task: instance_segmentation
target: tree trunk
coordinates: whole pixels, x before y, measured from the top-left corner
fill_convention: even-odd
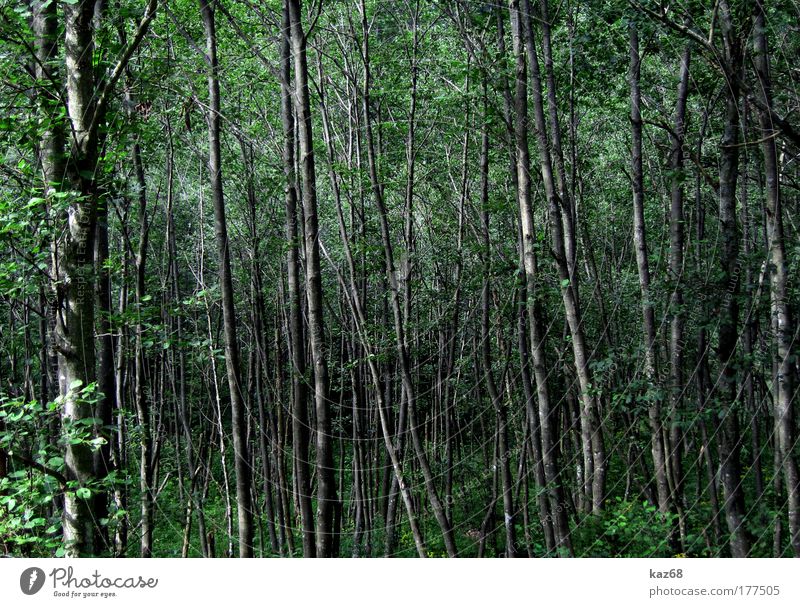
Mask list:
[[[683,372],[684,358],[683,354],[685,321],[683,292],[684,256],[684,194],[683,183],[685,130],[686,126],[686,110],[689,87],[689,69],[692,49],[687,45],[681,58],[680,75],[673,124],[673,131],[670,135],[670,168],[672,172],[670,198],[670,234],[669,279],[673,285],[670,306],[672,313],[670,328],[670,409],[669,416],[670,422],[671,468],[675,483],[675,503],[679,516],[682,539],[685,543],[686,529],[684,486],[685,481],[682,461],[683,435],[681,424],[684,419],[683,412],[684,376]]]
[[[727,89],[724,129],[721,144],[719,178],[719,217],[721,240],[721,273],[718,289],[721,299],[719,313],[718,358],[720,365],[719,391],[722,409],[719,433],[719,449],[722,483],[725,494],[724,510],[730,537],[731,552],[734,557],[746,557],[750,551],[751,541],[750,535],[744,526],[745,504],[740,457],[742,442],[739,425],[737,402],[738,398],[735,351],[738,338],[738,320],[739,312],[738,297],[740,280],[739,247],[739,235],[736,210],[736,190],[738,178],[740,121],[739,116],[740,91],[737,83],[742,61],[741,41],[734,30],[728,2],[721,0],[720,5],[720,22],[726,49],[725,60],[727,70],[736,76]]]
[[[550,505],[550,514],[553,519],[556,547],[571,555],[571,546],[565,504],[556,455],[554,418],[547,381],[548,374],[540,318],[540,306],[538,305],[537,280],[536,237],[532,204],[530,162],[528,139],[527,69],[524,53],[524,44],[517,2],[512,1],[511,6],[513,49],[515,60],[514,131],[516,166],[512,172],[517,182],[517,195],[521,227],[523,268],[525,276],[527,312],[531,344],[531,355],[538,402],[538,412],[542,444],[542,456]],[[498,19],[501,51],[504,47],[501,23]],[[591,452],[584,451],[584,462],[591,465]]]
[[[481,357],[484,379],[496,415],[502,490],[503,518],[506,546],[505,555],[509,558],[515,558],[517,554],[511,466],[511,452],[508,444],[507,409],[497,386],[492,368],[490,325],[490,314],[492,258],[489,224],[490,216],[488,208],[489,198],[489,148],[488,117],[484,116],[481,140],[480,168],[482,224],[482,240],[484,273],[481,296]],[[484,77],[483,88],[484,114],[486,112],[486,81]]]
[[[210,64],[208,72],[209,105],[208,120],[209,146],[209,167],[215,219],[215,231],[219,255],[219,276],[222,300],[226,367],[231,401],[232,428],[236,478],[236,490],[238,510],[239,557],[253,557],[253,517],[251,499],[251,477],[245,418],[246,409],[240,382],[240,365],[228,234],[223,191],[221,150],[220,145],[220,94],[219,90],[217,48],[214,9],[208,0],[200,0],[200,9],[206,37],[206,53]]]
[[[794,391],[794,370],[791,363],[794,332],[794,326],[789,307],[788,271],[784,239],[783,217],[780,184],[780,170],[775,138],[776,132],[771,118],[772,98],[772,85],[770,73],[770,57],[766,34],[765,11],[763,3],[757,2],[753,33],[755,50],[754,61],[759,82],[758,90],[767,109],[759,112],[759,123],[761,130],[761,145],[764,158],[766,205],[765,210],[769,253],[771,326],[777,352],[776,368],[777,372],[773,379],[773,402],[776,431],[775,441],[786,489],[790,543],[795,557],[800,557],[800,477],[794,451],[796,436],[793,405]]]
[[[301,294],[300,260],[299,251],[301,244],[298,228],[297,211],[297,185],[295,171],[295,126],[294,113],[291,97],[291,80],[290,27],[289,6],[285,3],[282,12],[282,33],[280,46],[281,68],[281,113],[284,139],[283,152],[283,165],[286,182],[284,186],[285,198],[287,253],[287,276],[289,307],[289,324],[291,359],[292,427],[292,450],[294,461],[295,479],[301,519],[303,552],[305,557],[314,557],[316,552],[314,516],[311,500],[311,488],[309,466],[309,427],[307,407],[307,382]]]
[[[140,143],[136,140],[132,150],[136,180],[140,228],[138,249],[136,256],[136,281],[135,285],[136,313],[134,370],[135,388],[135,399],[140,435],[140,494],[141,516],[141,547],[140,554],[142,558],[152,557],[153,531],[153,510],[154,506],[153,483],[153,451],[151,430],[150,407],[148,399],[147,366],[143,343],[144,337],[143,307],[145,307],[146,267],[149,232],[145,177],[141,159]]]
[[[524,37],[530,71],[530,78],[533,96],[534,118],[543,182],[547,201],[553,253],[555,260],[566,317],[572,338],[573,355],[580,392],[581,410],[581,434],[584,453],[585,483],[584,492],[591,503],[593,512],[598,513],[602,510],[605,497],[606,457],[602,429],[596,403],[590,391],[592,383],[588,352],[581,317],[581,313],[576,294],[578,285],[573,285],[570,275],[568,253],[565,243],[564,224],[561,207],[562,202],[556,190],[544,114],[542,86],[538,57],[535,46],[533,28],[530,16],[529,0],[523,0],[525,11],[519,12],[519,0],[512,0],[512,23],[517,19],[516,31]]]
[[[81,197],[70,204],[66,229],[56,245],[54,265],[58,281],[56,327],[60,394],[63,398],[62,419],[66,435],[80,427],[79,422],[93,416],[92,407],[81,392],[95,381],[94,308],[95,274],[93,255],[97,215],[93,177],[97,159],[97,138],[90,128],[95,109],[94,92],[92,22],[93,4],[85,0],[77,4],[64,6],[66,26],[65,48],[68,114],[72,132],[70,161],[66,167],[69,187]],[[92,498],[78,497],[77,492],[69,491],[65,494],[63,519],[65,548],[70,556],[86,555],[94,552],[95,514]],[[65,468],[67,478],[82,487],[94,480],[94,468],[91,446],[82,439],[76,443],[66,441]]]
[[[328,394],[328,375],[323,316],[323,298],[318,233],[316,179],[306,47],[306,37],[302,27],[300,0],[287,0],[289,8],[292,53],[294,57],[295,81],[295,103],[299,128],[300,162],[302,169],[305,256],[306,266],[306,292],[308,307],[308,324],[314,375],[316,423],[317,513],[316,544],[318,557],[336,557],[334,549],[337,544],[334,529],[334,513],[338,503],[332,440],[332,426]]]
[[[651,448],[657,492],[659,510],[663,515],[671,510],[671,498],[667,476],[667,455],[664,449],[660,388],[657,365],[655,314],[650,291],[650,276],[644,208],[644,184],[642,154],[642,121],[640,108],[641,96],[639,83],[640,73],[639,37],[636,25],[632,20],[629,25],[630,63],[629,75],[631,102],[632,147],[631,151],[632,169],[634,245],[641,293],[645,355],[644,367],[647,384],[645,398],[649,401],[648,414],[651,432]]]

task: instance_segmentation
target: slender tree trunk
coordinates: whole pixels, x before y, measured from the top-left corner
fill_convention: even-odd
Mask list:
[[[776,373],[773,379],[773,404],[776,429],[775,443],[786,488],[790,542],[795,557],[800,557],[800,479],[797,462],[794,455],[796,440],[793,404],[795,379],[791,361],[793,348],[794,326],[789,304],[788,271],[784,239],[783,215],[780,182],[780,169],[775,138],[776,132],[771,118],[772,98],[772,84],[770,72],[770,57],[766,34],[765,7],[761,2],[757,2],[753,33],[755,50],[754,59],[759,83],[758,87],[767,110],[759,112],[759,123],[761,130],[762,152],[764,159],[766,204],[765,208],[768,244],[769,248],[771,327],[777,351]]]
[[[266,417],[264,401],[267,397],[263,379],[269,367],[268,355],[265,340],[263,288],[261,280],[262,273],[260,263],[261,251],[253,167],[252,149],[240,138],[243,161],[246,167],[247,175],[246,191],[248,203],[251,250],[251,305],[254,342],[251,352],[250,375],[252,379],[251,402],[251,409],[255,408],[257,417],[256,433],[258,437],[259,454],[261,463],[265,510],[271,551],[276,554],[284,547],[278,540],[275,524],[275,512],[273,496],[273,480],[268,447],[269,427]]]
[[[667,455],[664,448],[661,408],[660,386],[657,365],[655,314],[650,291],[650,277],[644,205],[644,184],[642,154],[642,130],[640,81],[640,72],[639,35],[635,24],[632,20],[629,25],[630,65],[629,74],[631,103],[632,147],[631,151],[632,165],[633,215],[634,243],[641,295],[645,346],[645,375],[648,383],[646,397],[649,402],[648,415],[651,432],[651,448],[657,492],[659,512],[667,514],[671,508],[671,498],[667,476]]]
[[[510,454],[510,449],[508,443],[507,410],[497,386],[492,368],[490,328],[490,311],[491,289],[490,279],[492,271],[489,223],[490,217],[488,209],[489,197],[489,146],[488,119],[484,117],[484,125],[482,129],[480,164],[482,227],[482,239],[484,274],[481,297],[481,358],[485,383],[496,415],[498,441],[500,456],[501,477],[506,547],[505,554],[507,558],[515,558],[517,553]],[[484,78],[483,94],[484,110],[486,112],[486,83]]]
[[[429,500],[444,540],[446,551],[451,558],[458,555],[451,523],[448,519],[442,502],[435,484],[433,474],[420,432],[416,407],[416,395],[411,374],[410,363],[403,319],[399,298],[399,291],[387,212],[378,173],[375,145],[373,134],[369,92],[371,85],[369,62],[368,29],[366,9],[364,1],[360,3],[363,42],[362,55],[365,64],[364,87],[362,98],[370,179],[379,216],[386,274],[390,289],[390,301],[394,318],[395,338],[402,384],[407,400],[410,431],[416,456],[422,472]]]
[[[577,255],[576,223],[577,215],[575,202],[566,172],[556,94],[556,82],[553,64],[550,17],[548,4],[549,0],[539,0],[541,17],[540,25],[542,34],[542,45],[549,123],[551,131],[551,149],[555,171],[555,179],[561,204],[564,230],[565,249],[570,275],[571,285],[576,301],[579,301],[578,284],[579,275],[576,271]],[[524,0],[524,10],[532,17],[530,0]]]
[[[533,97],[534,119],[544,187],[547,200],[552,245],[564,308],[571,335],[575,367],[580,391],[581,411],[581,436],[584,450],[585,486],[584,490],[591,503],[593,512],[597,513],[602,510],[605,497],[606,456],[601,424],[595,400],[591,393],[592,380],[580,309],[576,294],[577,290],[570,277],[568,253],[565,243],[564,224],[561,207],[562,202],[556,190],[552,161],[547,136],[539,61],[535,45],[528,0],[522,0],[526,11],[520,12],[518,0],[511,0],[512,24],[517,21],[515,36],[524,36],[525,47],[530,68],[530,79]]]
[[[515,61],[514,132],[515,147],[513,157],[517,162],[511,174],[516,178],[521,230],[523,268],[525,276],[527,313],[531,344],[531,357],[536,388],[542,445],[542,456],[550,505],[550,512],[553,519],[556,547],[571,555],[571,546],[563,490],[561,483],[555,447],[555,425],[547,379],[548,375],[541,321],[541,310],[538,301],[537,284],[538,266],[536,256],[536,237],[532,203],[530,161],[528,138],[527,68],[524,53],[524,43],[519,16],[518,2],[511,2],[513,50]],[[500,50],[504,50],[502,23],[498,13],[498,27]],[[591,453],[584,452],[584,462],[591,465]]]
[[[251,476],[245,419],[246,408],[240,382],[240,367],[228,233],[223,192],[221,151],[220,144],[220,96],[218,74],[217,46],[214,9],[208,0],[200,0],[200,9],[206,37],[206,51],[210,66],[208,73],[209,105],[208,117],[209,149],[209,164],[215,221],[215,231],[219,254],[219,275],[222,299],[226,366],[231,402],[232,428],[236,478],[236,491],[238,511],[239,557],[253,557],[253,516],[251,498]]]
[[[722,483],[725,494],[724,508],[730,539],[731,552],[734,557],[746,557],[750,551],[751,539],[745,525],[745,504],[740,455],[742,443],[737,404],[738,399],[736,361],[735,353],[738,336],[740,266],[739,257],[739,234],[736,209],[736,190],[738,178],[740,121],[739,116],[740,91],[737,82],[740,76],[742,57],[741,40],[733,29],[731,12],[727,2],[722,0],[720,4],[720,23],[725,46],[725,65],[730,74],[734,75],[727,90],[724,127],[721,143],[719,179],[719,216],[721,243],[721,273],[718,291],[721,297],[719,316],[718,355],[720,366],[719,391],[721,402],[719,437],[719,450]]]
[[[283,6],[282,29],[280,49],[281,63],[281,112],[284,139],[283,162],[286,183],[284,187],[285,195],[287,254],[287,275],[289,306],[289,324],[292,376],[292,448],[302,531],[303,553],[305,557],[314,557],[316,553],[315,529],[311,493],[309,465],[309,425],[307,409],[307,382],[301,294],[300,251],[301,242],[298,229],[297,210],[298,197],[295,170],[295,126],[294,113],[291,97],[291,65],[289,4]]]
[[[136,314],[134,370],[136,410],[139,424],[140,444],[141,555],[144,559],[152,556],[154,495],[153,494],[153,453],[150,404],[148,398],[147,364],[144,349],[144,334],[143,309],[146,305],[145,297],[146,281],[146,269],[149,229],[145,177],[141,157],[140,143],[136,140],[132,150],[136,179],[139,219],[139,242],[136,257],[136,280],[135,284]]]
[[[295,81],[295,104],[299,128],[300,162],[302,169],[305,253],[309,335],[314,373],[314,383],[316,423],[317,513],[316,544],[318,557],[335,557],[335,547],[337,543],[334,527],[334,513],[338,503],[332,440],[332,426],[328,393],[328,376],[323,315],[323,298],[318,233],[315,159],[314,155],[306,47],[306,35],[302,28],[300,0],[288,0],[292,53],[294,57]]]
[[[94,418],[99,421],[95,425],[95,434],[105,440],[94,454],[94,462],[95,474],[98,479],[105,479],[114,468],[112,452],[113,441],[109,430],[113,423],[113,412],[116,407],[116,393],[114,359],[114,343],[111,320],[111,277],[107,262],[109,255],[108,226],[108,196],[104,195],[99,202],[96,241],[95,264],[98,269],[97,294],[99,346],[98,359],[98,388],[102,395],[94,405]],[[108,505],[109,495],[107,491],[98,491],[94,497],[94,507],[100,520],[108,518]],[[107,528],[103,525],[97,537],[95,551],[110,550]]]
[[[673,131],[670,135],[670,168],[672,172],[670,198],[670,234],[669,279],[673,285],[670,306],[672,313],[670,328],[670,416],[671,469],[675,482],[675,503],[679,516],[681,536],[685,544],[686,528],[684,485],[685,481],[682,461],[683,435],[681,424],[683,420],[684,367],[684,332],[685,322],[683,290],[684,258],[684,193],[682,172],[684,168],[684,146],[686,127],[686,110],[689,87],[689,70],[691,58],[691,48],[687,45],[681,58],[680,75],[673,124]]]

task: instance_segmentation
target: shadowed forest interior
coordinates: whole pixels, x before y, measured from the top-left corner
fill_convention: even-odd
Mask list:
[[[283,557],[608,557],[625,556],[800,557],[800,488],[797,423],[800,206],[800,7],[791,0],[647,1],[585,0],[0,0],[0,554],[12,556]]]

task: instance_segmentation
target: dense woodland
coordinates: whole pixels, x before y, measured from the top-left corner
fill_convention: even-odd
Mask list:
[[[800,495],[797,407],[798,372],[800,149],[800,6],[790,1],[456,0],[0,0],[0,553],[13,556],[372,557],[800,556]]]

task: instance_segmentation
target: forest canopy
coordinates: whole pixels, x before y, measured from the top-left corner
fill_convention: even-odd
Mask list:
[[[612,557],[621,556],[800,557],[798,374],[800,146],[800,11],[793,1],[502,0],[0,0],[0,554],[11,556],[280,557]]]

